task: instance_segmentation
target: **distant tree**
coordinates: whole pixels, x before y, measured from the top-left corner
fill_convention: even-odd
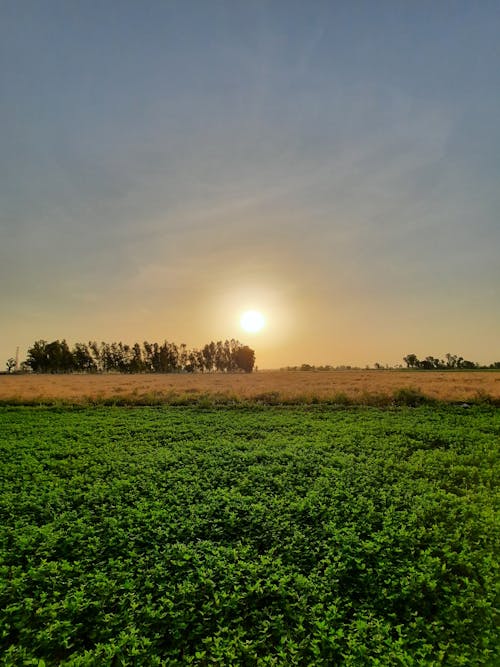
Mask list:
[[[215,364],[216,352],[216,345],[212,340],[210,343],[205,345],[202,349],[203,361],[203,366],[205,371],[211,372],[214,368]]]
[[[403,358],[403,360],[406,364],[408,368],[414,368],[418,367],[419,363],[419,361],[417,355],[413,354],[409,354]]]
[[[187,347],[185,343],[181,343],[179,347],[178,356],[178,362],[177,367],[178,371],[184,371],[188,362],[188,352]]]
[[[144,371],[144,364],[142,356],[142,352],[139,343],[135,343],[132,348],[132,354],[130,364],[130,372],[134,373],[138,373]]]
[[[81,343],[76,343],[72,351],[74,370],[82,372],[95,372],[97,369],[96,363],[93,358],[88,345]]]
[[[234,351],[231,341],[225,339],[223,346],[223,350],[225,365],[225,370],[228,371],[236,370],[236,363],[233,357]]]
[[[8,374],[9,373],[16,367],[16,361],[15,359],[11,357],[6,362],[6,366]]]
[[[255,362],[255,354],[254,350],[247,346],[241,346],[235,350],[234,355],[234,360],[237,367],[247,373],[251,373],[253,370]]]
[[[180,370],[179,365],[179,350],[176,344],[165,341],[160,347],[159,353],[160,357],[160,368],[162,372],[176,372]]]
[[[224,347],[222,341],[216,341],[216,348],[214,361],[215,367],[218,372],[222,372],[226,370],[226,364],[225,360]]]
[[[66,341],[66,340],[59,341],[58,339],[47,344],[46,349],[49,365],[49,371],[53,373],[57,373],[64,372],[62,373],[72,372],[74,369],[74,363],[73,356]]]
[[[203,372],[205,368],[204,363],[204,358],[202,350],[200,350],[196,349],[195,351],[194,349],[194,354],[196,362],[196,369],[201,372]]]
[[[242,370],[250,373],[254,368],[255,354],[248,346],[244,346],[236,339],[215,342],[211,342],[200,349],[189,349],[183,342],[179,347],[174,343],[165,341],[161,344],[144,341],[143,345],[136,343],[132,346],[119,342],[110,343],[91,341],[87,344],[77,342],[71,351],[65,340],[48,342],[43,340],[36,341],[28,350],[26,367],[37,373],[84,372],[115,372],[126,373],[149,372],[161,373],[180,372],[200,372],[217,370],[224,372]]]
[[[429,356],[427,356],[427,357],[419,362],[419,367],[423,369],[429,370],[433,368],[434,368],[433,357]]]
[[[65,340],[61,341],[57,340],[48,343],[42,339],[34,343],[32,347],[28,349],[27,365],[35,372],[54,373],[75,371],[75,368],[73,356]]]
[[[152,358],[152,344],[147,341],[143,341],[143,361],[145,370],[149,371],[153,371]]]
[[[453,355],[447,352],[445,356],[446,360],[446,367],[449,368],[456,368],[458,359],[457,355]]]
[[[96,369],[98,372],[102,372],[104,370],[103,367],[100,350],[99,344],[95,341],[90,341],[88,344],[88,349],[91,356]]]
[[[439,359],[432,356],[427,356],[425,359],[419,362],[419,367],[429,370],[432,369],[438,369],[444,367],[444,362],[439,360]]]
[[[462,356],[454,355],[446,353],[444,360],[431,355],[427,356],[422,360],[420,360],[413,354],[408,355],[403,358],[404,361],[409,368],[418,368],[426,370],[453,369],[467,369],[467,370],[485,367],[477,363],[463,358]],[[490,365],[490,369],[494,366]]]
[[[151,358],[152,368],[154,372],[161,372],[161,364],[160,345],[156,342],[152,344],[152,351]]]
[[[184,370],[190,373],[199,372],[203,372],[204,367],[203,362],[203,355],[201,351],[194,349],[189,351],[187,357],[187,362],[185,365]]]
[[[46,350],[47,342],[44,340],[38,340],[28,349],[26,362],[33,372],[48,372],[48,359]]]

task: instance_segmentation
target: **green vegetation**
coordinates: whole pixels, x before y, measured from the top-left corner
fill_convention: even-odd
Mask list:
[[[424,405],[445,407],[450,405],[473,406],[489,405],[500,407],[500,398],[479,389],[466,403],[448,398],[438,399],[424,392],[417,387],[408,386],[390,391],[365,391],[357,395],[350,395],[339,390],[330,394],[321,394],[307,388],[299,395],[289,395],[277,390],[268,390],[245,397],[233,391],[202,392],[195,388],[183,392],[173,389],[109,394],[83,395],[76,398],[54,397],[44,395],[31,397],[15,396],[0,398],[0,407],[28,406],[35,407],[64,407],[143,406],[184,406],[208,408],[222,407],[245,408],[272,406],[292,406],[299,407],[321,405],[335,408],[342,407],[377,407],[381,408],[414,407]]]
[[[144,408],[0,408],[0,664],[9,665],[364,665],[496,665],[499,659],[494,607],[497,593],[500,411],[489,406],[424,406],[383,410],[366,408],[336,409],[326,407]]]

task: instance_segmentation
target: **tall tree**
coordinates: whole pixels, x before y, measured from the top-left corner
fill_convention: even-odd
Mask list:
[[[234,361],[236,366],[240,369],[247,373],[251,373],[253,370],[255,362],[255,355],[254,351],[248,346],[241,346],[234,350]]]
[[[48,343],[44,340],[38,340],[33,343],[32,347],[28,348],[27,357],[26,361],[30,368],[35,372],[48,372],[48,361],[46,347]]]
[[[73,348],[72,353],[74,368],[76,371],[85,372],[94,372],[97,370],[97,366],[92,356],[89,346],[83,343],[76,343]]]

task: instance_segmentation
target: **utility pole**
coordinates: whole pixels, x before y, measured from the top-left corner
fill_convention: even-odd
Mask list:
[[[17,346],[16,351],[15,366],[15,370],[16,372],[19,371],[19,346]]]

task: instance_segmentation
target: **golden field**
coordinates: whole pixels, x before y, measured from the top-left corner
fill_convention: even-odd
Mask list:
[[[357,403],[370,402],[378,395],[392,396],[396,390],[412,388],[429,397],[446,401],[466,401],[488,396],[497,402],[500,398],[500,371],[426,371],[384,370],[346,370],[342,371],[261,371],[251,374],[146,374],[128,375],[114,374],[92,375],[0,375],[0,401],[19,403],[48,402],[61,400],[74,403],[107,401],[113,399],[125,402],[171,402],[181,398],[194,401],[204,396],[243,400],[252,400],[298,402],[324,401],[341,396]]]

